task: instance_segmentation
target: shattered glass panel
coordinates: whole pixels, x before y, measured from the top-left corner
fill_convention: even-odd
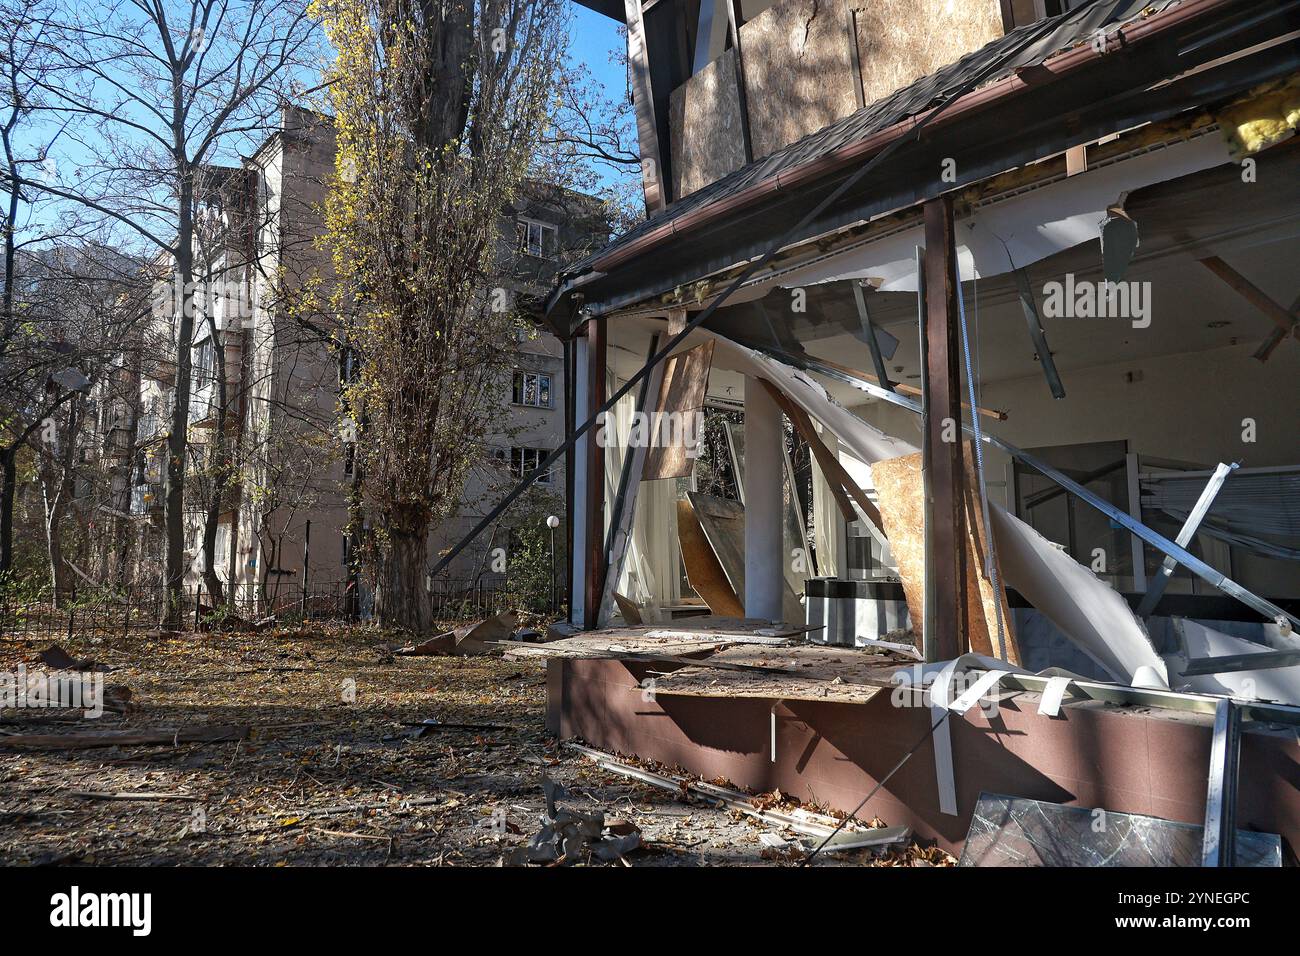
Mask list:
[[[959,867],[1201,867],[1203,827],[1141,815],[1088,809],[1022,798],[982,793],[976,806]],[[1281,848],[1279,835],[1238,830],[1236,866],[1281,867]]]

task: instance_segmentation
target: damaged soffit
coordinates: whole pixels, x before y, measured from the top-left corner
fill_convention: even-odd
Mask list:
[[[1226,3],[1221,0],[1184,0],[1180,3],[1097,3],[1063,16],[1050,32],[991,72],[988,83],[971,94],[979,106],[954,108],[934,126],[944,130],[909,144],[808,228],[800,240],[828,233],[982,179],[1122,129],[1171,116],[1300,68],[1300,50],[1289,44],[1196,72],[1195,67],[1283,34],[1292,26],[1290,15],[1270,16],[1211,43],[1195,43],[1269,3]],[[568,293],[581,290],[594,313],[603,314],[687,284],[763,252],[865,157],[882,134],[908,136],[907,119],[927,110],[983,70],[988,70],[1028,38],[1023,27],[885,98],[682,199],[600,251],[570,267],[549,300],[551,321],[564,326]],[[935,168],[950,154],[958,161],[958,181],[950,184],[918,178],[917,170]],[[1126,40],[1090,60],[1087,43],[1100,29],[1112,34],[1121,26]],[[1086,61],[1070,69],[1068,80],[1054,72],[1065,58]]]

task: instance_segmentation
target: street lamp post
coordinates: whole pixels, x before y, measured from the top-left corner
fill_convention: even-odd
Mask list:
[[[555,532],[561,522],[556,515],[549,515],[545,521],[550,531],[550,583],[551,613],[555,614],[557,609],[556,592],[555,540]]]

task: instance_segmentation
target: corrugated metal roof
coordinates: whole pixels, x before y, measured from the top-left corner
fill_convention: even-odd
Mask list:
[[[571,275],[585,271],[595,262],[654,229],[796,167],[829,154],[924,111],[937,104],[1019,46],[1038,23],[1019,28],[927,76],[778,151],[737,170],[691,194],[622,235],[600,251],[570,266],[565,272]],[[1029,45],[988,76],[983,85],[995,82],[1025,67],[1040,64],[1053,55],[1084,43],[1103,27],[1108,30],[1177,5],[1181,0],[1099,0],[1057,18],[1059,24],[1036,42]]]

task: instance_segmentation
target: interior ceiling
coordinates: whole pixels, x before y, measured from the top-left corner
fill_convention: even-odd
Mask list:
[[[1071,273],[1079,280],[1100,281],[1100,241],[1084,243],[1036,263],[1026,270],[1039,305],[1042,325],[1068,393],[1070,371],[1263,341],[1275,326],[1266,316],[1195,260],[1217,254],[1285,308],[1300,298],[1300,145],[1294,141],[1260,156],[1257,182],[1243,182],[1240,166],[1228,165],[1140,190],[1130,196],[1124,208],[1139,226],[1140,245],[1124,280],[1151,282],[1151,324],[1135,329],[1127,319],[1042,317],[1043,285]],[[807,312],[791,312],[791,289],[775,288],[764,297],[752,289],[744,290],[744,300],[719,310],[707,325],[716,332],[752,344],[774,345],[870,372],[873,367],[868,347],[851,333],[860,323],[848,281],[807,286]],[[965,307],[982,383],[1043,376],[1010,274],[964,284]],[[917,310],[915,293],[868,293],[871,320],[899,339],[897,353],[886,363],[892,378],[914,384],[919,380]],[[621,379],[630,376],[644,363],[651,333],[667,329],[662,317],[617,319],[610,361]],[[743,397],[742,376],[725,370],[725,357],[717,356],[709,395],[737,401]],[[862,392],[840,383],[823,382],[843,405],[859,405],[866,399]],[[704,339],[693,335],[683,347]]]
[[[1232,164],[1136,191],[1124,206],[1139,227],[1140,245],[1124,280],[1151,282],[1151,324],[1138,329],[1125,319],[1050,318],[1042,315],[1045,284],[1071,273],[1079,280],[1101,280],[1100,241],[1087,242],[1038,262],[1026,269],[1053,356],[1068,391],[1070,370],[1262,342],[1275,327],[1272,321],[1196,260],[1216,254],[1284,307],[1290,307],[1300,296],[1300,147],[1294,141],[1260,156],[1255,182],[1243,182],[1241,167]],[[809,354],[870,372],[873,367],[868,347],[851,333],[860,323],[849,282],[807,286],[807,313],[791,313],[791,290],[776,288],[762,300],[719,310],[708,326],[730,337],[796,351],[801,345]],[[1042,375],[1011,275],[1004,275],[964,284],[965,307],[981,381],[987,383]],[[892,378],[915,384],[920,377],[916,297],[914,293],[868,293],[871,321],[899,339],[898,351],[887,364]],[[828,386],[843,403],[860,404],[865,396],[848,386]]]

